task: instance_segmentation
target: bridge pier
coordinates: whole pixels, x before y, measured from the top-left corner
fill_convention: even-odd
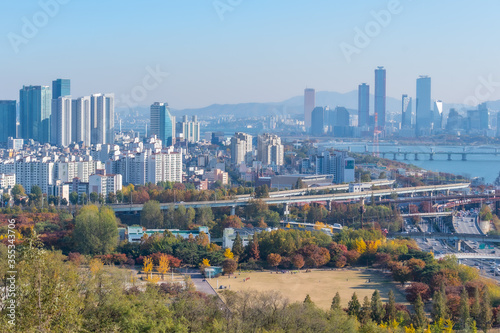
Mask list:
[[[405,161],[408,160],[407,155],[407,153],[404,153],[404,159]]]
[[[230,215],[232,216],[236,214],[236,206],[231,206],[231,214]]]
[[[417,161],[419,160],[418,155],[416,152],[414,155],[414,160]]]
[[[397,160],[397,155],[395,152],[393,155],[393,160]]]
[[[461,251],[461,242],[463,241],[459,240],[456,240],[455,245],[457,251]]]
[[[385,158],[385,153],[383,152],[379,154],[383,155],[382,156],[382,158]]]
[[[332,207],[332,202],[333,201],[330,200],[326,201],[326,207],[329,212],[331,211]]]
[[[284,203],[284,213],[285,217],[288,217],[289,213],[289,205],[288,203]]]
[[[467,154],[463,153],[462,154],[462,161],[467,161]]]
[[[432,161],[434,160],[434,153],[431,153],[429,156],[429,160]]]
[[[448,161],[452,161],[451,155],[452,154],[448,153]]]

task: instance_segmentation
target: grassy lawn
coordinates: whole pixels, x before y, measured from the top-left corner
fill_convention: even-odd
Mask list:
[[[346,306],[351,297],[355,291],[361,304],[365,296],[371,297],[372,293],[376,290],[380,292],[382,300],[387,301],[389,289],[393,289],[397,303],[407,303],[405,297],[397,290],[396,285],[389,276],[387,277],[376,271],[354,270],[332,270],[326,271],[314,270],[308,273],[304,270],[296,274],[278,274],[275,272],[264,272],[236,273],[230,278],[223,276],[216,279],[211,279],[210,283],[216,289],[218,280],[219,285],[230,286],[229,289],[234,291],[253,290],[263,291],[276,290],[280,292],[293,302],[297,301],[302,302],[308,293],[316,305],[324,309],[329,309],[333,298],[337,292],[339,292],[343,306]],[[245,282],[242,281],[246,278],[251,278]]]

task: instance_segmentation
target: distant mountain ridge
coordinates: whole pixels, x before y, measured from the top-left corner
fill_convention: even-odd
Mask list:
[[[303,102],[304,98],[302,95],[290,98],[280,102],[258,103],[220,104],[213,104],[202,108],[176,109],[172,109],[172,113],[177,116],[184,115],[213,116],[222,115],[233,115],[237,118],[259,117],[271,115],[299,115],[303,114]],[[346,107],[351,113],[356,113],[358,105],[358,94],[357,89],[346,93],[323,91],[316,92],[316,106],[328,106],[331,108],[338,106]],[[387,114],[397,114],[401,112],[401,100],[388,96],[386,99]],[[461,111],[469,110],[476,108],[471,106],[463,104],[452,104],[444,103],[443,107],[445,115],[451,107]],[[500,100],[487,102],[490,109],[495,110],[500,110]],[[373,113],[374,103],[374,96],[370,94],[370,112]],[[136,108],[141,112],[149,112],[149,107],[145,106]],[[415,110],[415,99],[412,95],[413,99],[413,110]],[[118,112],[123,111],[119,108],[116,108]]]

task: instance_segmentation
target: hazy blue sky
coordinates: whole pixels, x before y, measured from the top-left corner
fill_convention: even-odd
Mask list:
[[[354,46],[355,28],[364,29],[375,21],[371,11],[386,10],[392,1],[272,0],[200,0],[88,1],[64,0],[53,17],[42,14],[41,3],[57,0],[40,1],[2,1],[0,8],[0,99],[18,99],[18,92],[23,84],[49,85],[54,78],[71,78],[74,97],[97,92],[113,92],[118,96],[141,91],[148,66],[152,69],[157,67],[170,74],[156,87],[149,86],[146,96],[137,95],[135,102],[146,104],[156,101],[166,101],[174,108],[199,107],[215,103],[259,102],[278,101],[301,94],[306,86],[322,90],[346,92],[356,89],[360,82],[369,82],[373,94],[374,68],[380,64],[387,68],[387,95],[399,98],[403,92],[415,96],[415,80],[421,73],[432,76],[432,96],[448,103],[462,103],[469,95],[478,99],[500,99],[500,83],[474,91],[481,84],[480,77],[500,82],[500,44],[498,40],[500,3],[496,0],[480,1],[436,0],[400,0],[397,14],[392,14],[388,24],[373,33],[368,46],[359,47],[359,54],[353,54],[349,63],[341,50],[341,42]],[[40,26],[37,33],[23,34],[24,19]],[[214,5],[226,3],[232,10],[219,15]],[[16,51],[11,40],[15,35],[25,38]]]

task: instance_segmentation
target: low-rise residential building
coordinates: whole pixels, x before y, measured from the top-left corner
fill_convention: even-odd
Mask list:
[[[185,239],[188,239],[191,234],[194,237],[198,236],[201,232],[205,233],[208,237],[210,242],[210,237],[209,228],[204,226],[198,227],[198,229],[190,230],[168,229],[145,229],[140,226],[128,226],[127,229],[127,238],[129,242],[139,242],[144,235],[151,236],[155,234],[162,234],[166,231],[170,232],[176,236],[180,236]]]

